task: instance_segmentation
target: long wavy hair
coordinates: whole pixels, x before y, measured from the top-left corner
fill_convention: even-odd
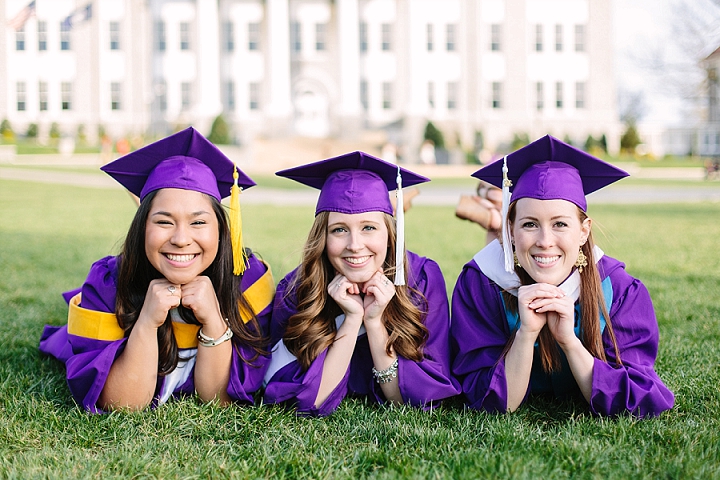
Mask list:
[[[283,339],[286,347],[298,360],[304,369],[308,368],[313,360],[326,348],[334,342],[337,331],[335,318],[344,312],[327,292],[328,283],[335,277],[335,270],[328,257],[326,251],[329,212],[320,212],[316,216],[304,248],[302,260],[289,292],[296,290],[298,312],[290,317]],[[427,301],[421,292],[406,285],[396,287],[396,294],[386,307],[383,318],[389,337],[385,350],[389,356],[392,351],[406,358],[416,361],[423,360],[423,349],[428,337],[428,331],[423,322],[424,317],[427,313]],[[395,248],[396,238],[395,221],[391,215],[384,214],[384,221],[388,230],[388,243],[385,261],[383,267],[385,275],[392,275],[395,271]],[[408,277],[414,274],[408,268]]]
[[[587,264],[580,273],[580,288],[579,301],[581,314],[580,331],[580,339],[585,348],[595,357],[608,364],[608,359],[604,348],[600,326],[600,314],[606,319],[606,327],[613,346],[615,356],[614,361],[617,365],[622,365],[620,354],[609,313],[606,306],[599,273],[593,253],[594,243],[591,231],[581,249],[587,259]],[[559,371],[561,365],[559,348],[550,331],[548,326],[544,325],[538,337],[538,350],[543,370],[548,373]],[[515,271],[520,279],[522,285],[529,285],[537,282],[521,267],[515,264]],[[518,298],[507,292],[503,292],[505,303],[511,311],[518,313]],[[508,212],[508,221],[511,225],[515,221],[516,207],[516,201],[510,205]],[[579,221],[582,223],[588,218],[587,214],[577,207]],[[506,347],[506,352],[514,340],[514,331]]]
[[[252,358],[246,359],[240,355],[244,362],[251,364],[261,355],[265,354],[266,339],[262,335],[256,316],[240,289],[241,276],[233,276],[233,262],[231,240],[227,215],[221,204],[212,196],[204,195],[210,202],[219,224],[219,242],[217,256],[202,274],[208,276],[212,282],[222,315],[226,318],[233,333],[232,342],[239,354],[239,344],[250,346],[254,352]],[[143,305],[149,284],[152,280],[162,278],[161,274],[154,268],[147,257],[145,248],[146,222],[157,190],[148,194],[142,201],[130,226],[121,252],[116,301],[116,312],[119,324],[124,329],[125,338],[129,336],[138,318]],[[178,346],[173,332],[171,316],[169,314],[157,332],[159,351],[158,373],[162,376],[170,373],[176,368],[180,360]],[[180,306],[178,310],[182,318],[188,323],[199,324],[191,309]],[[241,317],[241,311],[252,316],[246,324]]]

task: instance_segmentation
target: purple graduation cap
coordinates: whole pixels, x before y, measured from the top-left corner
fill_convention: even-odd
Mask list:
[[[278,176],[289,178],[303,184],[320,190],[315,214],[325,211],[353,214],[375,211],[383,212],[392,215],[393,210],[388,191],[397,190],[396,228],[397,232],[396,268],[395,285],[404,285],[404,224],[402,188],[430,181],[430,179],[361,151],[356,151],[335,157],[276,172]]]
[[[231,188],[234,184],[235,164],[213,144],[192,127],[186,129],[130,153],[100,168],[142,200],[148,193],[163,188],[175,188],[196,191],[210,195],[220,201],[231,194]],[[252,187],[256,183],[238,169],[238,186],[244,189]]]
[[[238,275],[243,272],[246,265],[245,251],[242,246],[242,235],[239,196],[240,190],[253,187],[256,183],[236,167],[235,163],[231,160],[194,128],[190,127],[184,130],[169,136],[130,153],[100,168],[142,200],[151,192],[165,188],[172,188],[196,191],[212,196],[220,202],[224,197],[231,196],[230,207],[230,225],[234,262],[234,273]]]
[[[505,252],[505,269],[509,272],[513,270],[512,252],[507,221],[507,211],[510,203],[522,198],[531,198],[543,200],[559,199],[568,201],[587,211],[587,195],[629,175],[627,172],[584,152],[549,135],[547,135],[474,172],[472,176],[490,183],[503,189],[503,206],[502,210],[503,224],[503,248]],[[512,197],[509,190],[513,185]]]

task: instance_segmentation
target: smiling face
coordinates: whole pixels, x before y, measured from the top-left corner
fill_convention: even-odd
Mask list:
[[[374,273],[382,268],[386,258],[389,234],[385,221],[385,214],[381,212],[370,212],[355,214],[346,214],[334,212],[330,212],[328,218],[328,225],[326,247],[326,252],[330,262],[337,272],[345,276],[348,280],[361,286],[372,277]]]
[[[219,225],[210,200],[206,195],[195,191],[170,188],[159,190],[154,198],[146,221],[145,250],[148,259],[155,269],[171,282],[180,285],[186,284],[206,270],[217,256],[219,240]]]
[[[580,246],[586,242],[591,229],[591,219],[580,220],[578,207],[572,203],[564,200],[541,200],[530,198],[522,198],[516,202],[514,220],[511,226],[516,255],[521,266],[536,282],[558,285],[570,275],[577,259]]]

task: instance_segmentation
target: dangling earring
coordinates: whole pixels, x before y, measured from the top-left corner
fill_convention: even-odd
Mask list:
[[[513,257],[515,266],[521,268],[522,268],[518,260],[518,258],[515,252],[513,252]]]
[[[579,273],[583,273],[583,268],[587,266],[588,265],[587,258],[583,252],[582,249],[582,245],[579,250],[579,253],[577,259],[575,263],[575,267],[577,267]]]

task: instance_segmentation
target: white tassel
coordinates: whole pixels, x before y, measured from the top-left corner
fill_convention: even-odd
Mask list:
[[[396,268],[394,284],[400,286],[405,284],[404,255],[404,205],[401,174],[400,167],[398,167],[397,181],[396,200],[396,255],[395,262]]]
[[[502,172],[503,170],[502,197],[502,209],[501,213],[502,221],[502,234],[504,258],[504,263],[505,271],[509,273],[514,271],[514,259],[510,235],[510,231],[508,223],[508,212],[511,195],[510,192],[510,188],[512,184],[508,177],[507,154],[504,158]]]

